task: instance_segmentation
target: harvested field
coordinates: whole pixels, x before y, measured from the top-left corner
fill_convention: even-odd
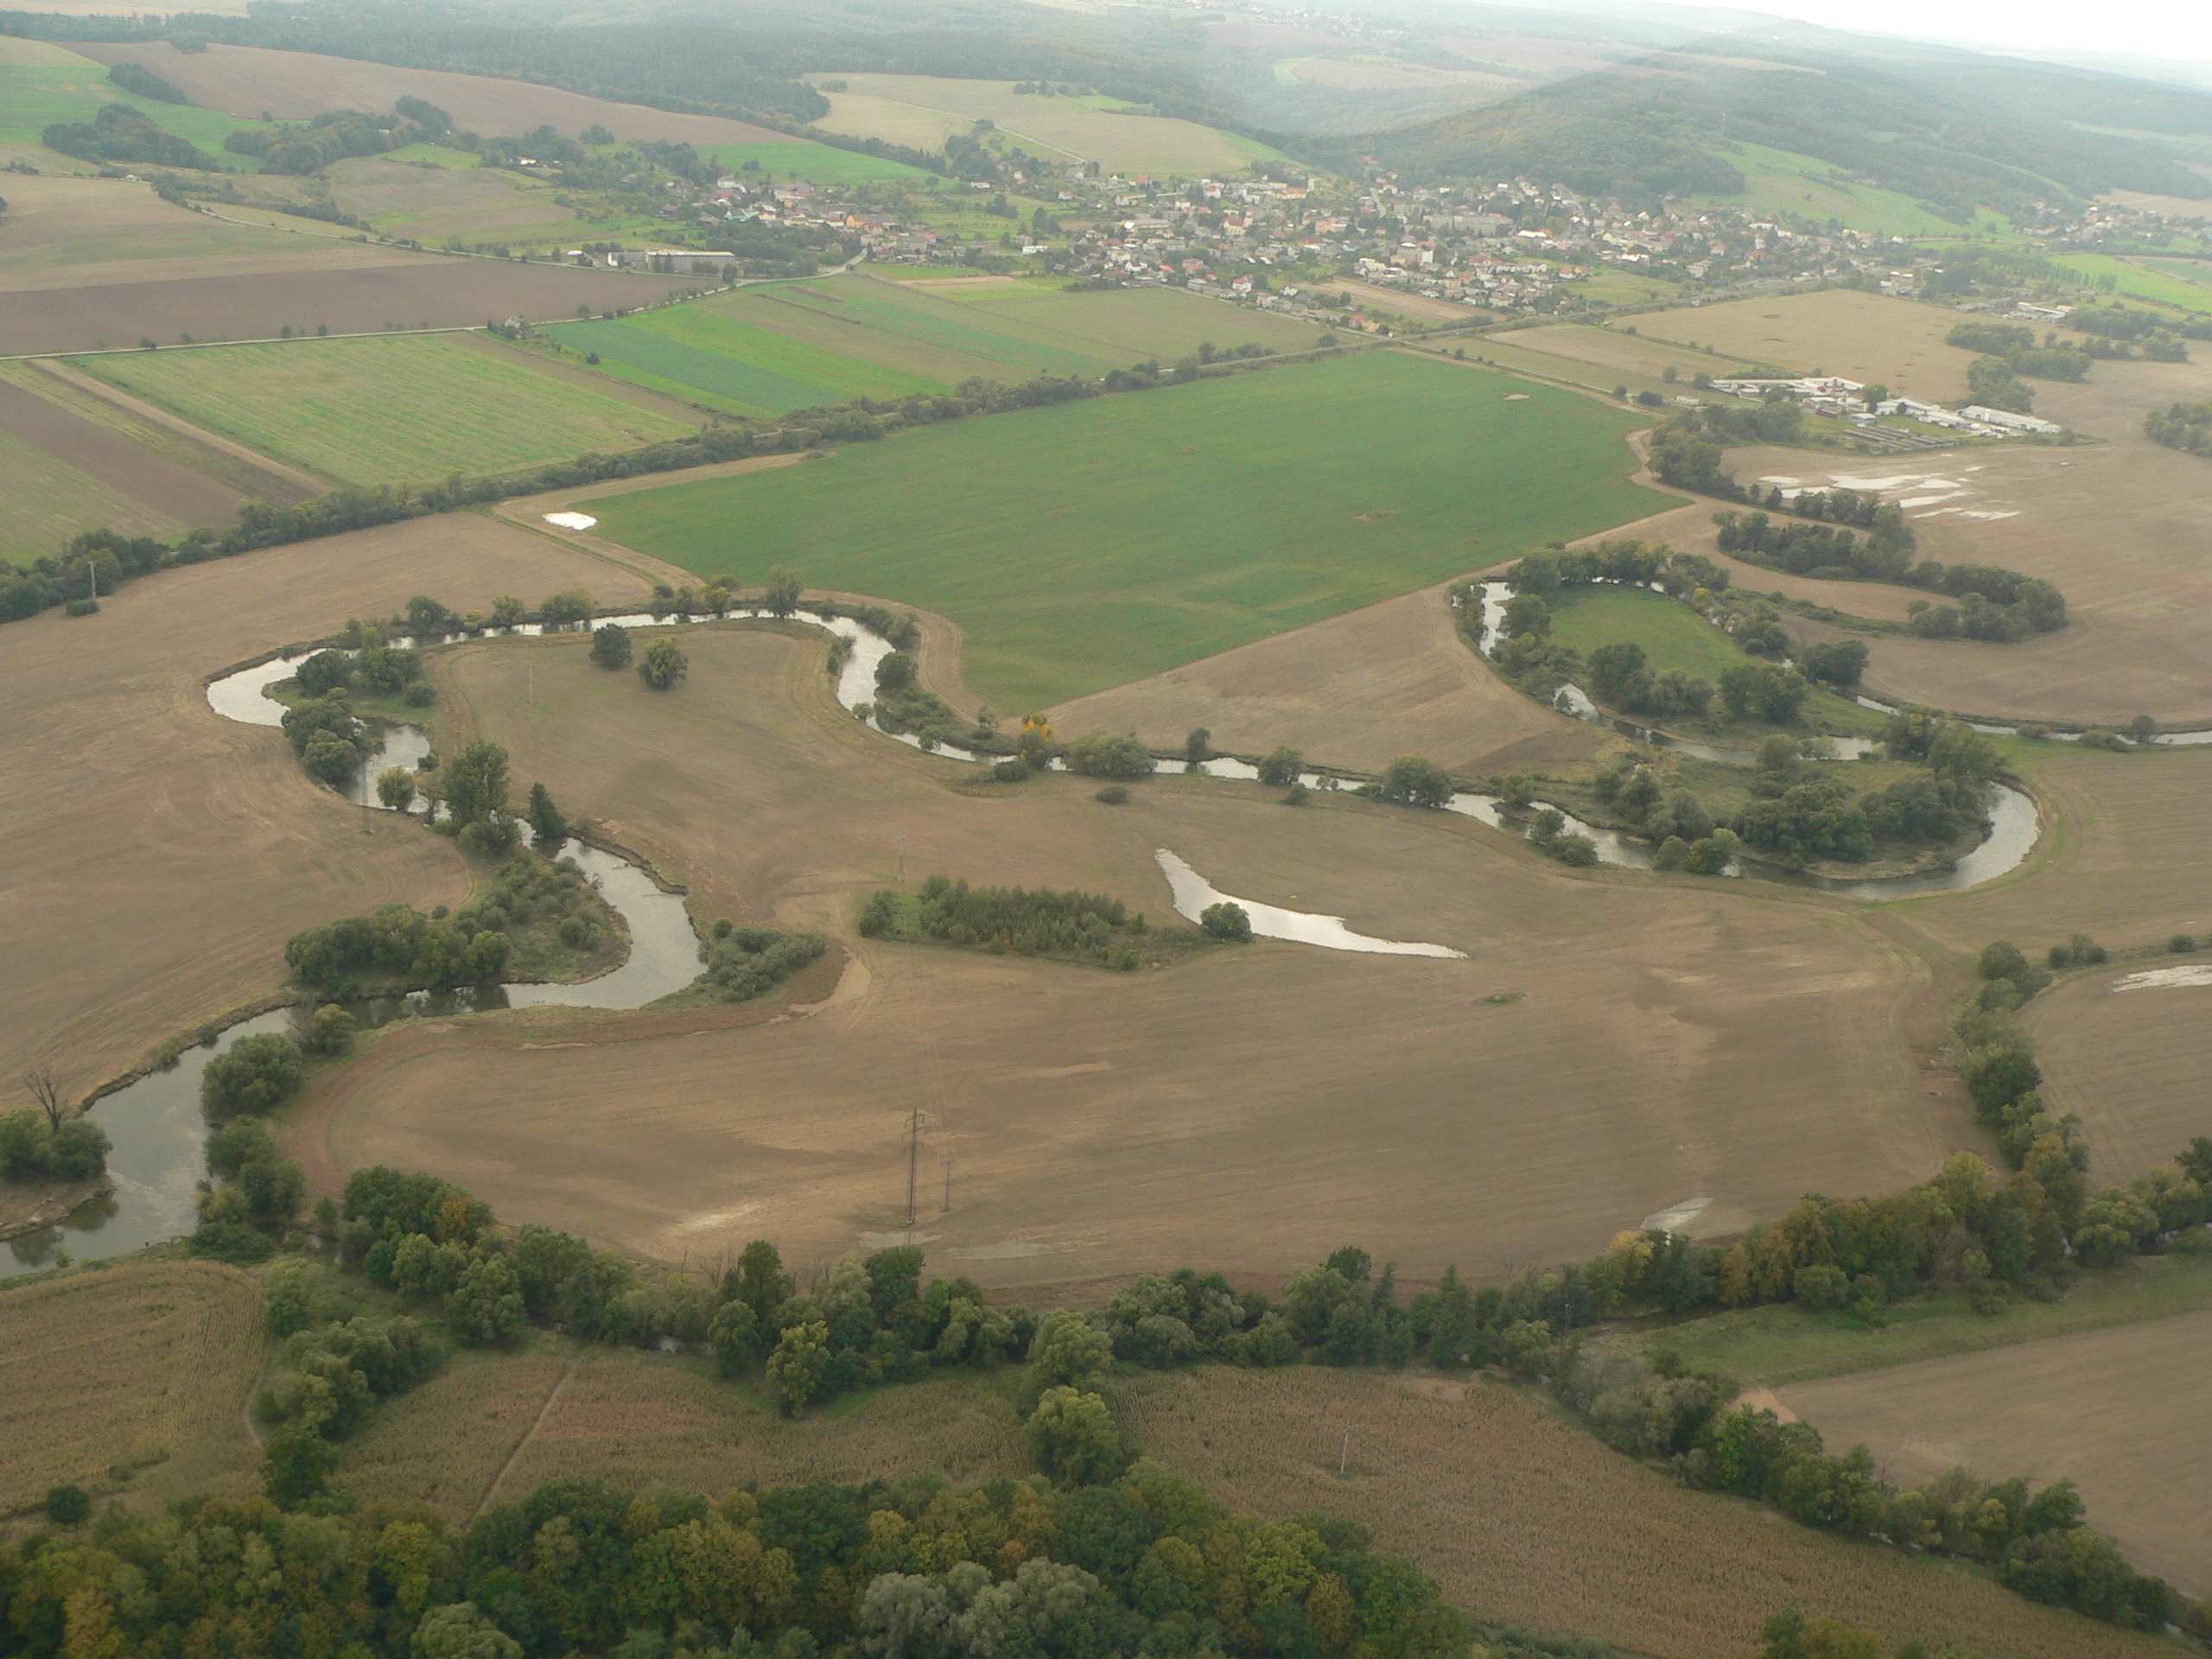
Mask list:
[[[341,208],[374,225],[380,232],[436,245],[452,234],[469,244],[564,238],[575,232],[577,214],[555,200],[556,190],[536,186],[502,168],[426,166],[375,156],[353,158],[334,164],[327,171],[333,200]]]
[[[346,485],[422,484],[458,471],[495,475],[588,453],[625,449],[692,432],[692,424],[540,370],[525,354],[483,351],[468,340],[444,334],[256,344],[187,352],[119,354],[81,359],[86,371],[238,442]]]
[[[216,476],[245,496],[280,504],[294,503],[321,493],[327,486],[314,475],[283,465],[85,373],[69,359],[46,358],[0,364],[0,380],[12,381],[102,428],[121,433],[140,447],[194,471]]]
[[[1961,319],[1945,308],[1847,289],[1836,289],[1803,295],[1726,302],[1709,306],[1647,313],[1618,319],[1615,327],[1636,327],[1643,337],[1669,343],[1712,345],[1727,355],[1798,373],[1827,373],[1890,386],[1894,393],[1942,402],[1955,400],[1966,393],[1966,369],[1976,353],[1944,344],[1944,336]]]
[[[1630,336],[1618,328],[1576,324],[1547,324],[1530,328],[1516,329],[1484,342],[1484,348],[1503,343],[1593,367],[1657,378],[1669,368],[1675,368],[1682,391],[1688,391],[1693,377],[1699,372],[1724,378],[1740,372],[1746,365],[1732,356],[1714,355],[1638,335]]]
[[[164,342],[271,339],[289,322],[298,334],[326,327],[335,334],[403,328],[481,326],[487,317],[551,321],[574,317],[578,304],[614,309],[645,305],[700,288],[702,278],[596,271],[575,267],[418,253],[251,229],[245,234],[281,236],[287,247],[257,267],[217,275],[128,276],[85,288],[56,276],[51,286],[0,292],[0,354],[125,350],[148,337]],[[305,262],[285,257],[294,244],[316,251]]]
[[[1961,1465],[1990,1479],[2024,1475],[2038,1484],[2069,1478],[2079,1485],[2092,1525],[2117,1539],[2133,1564],[2195,1595],[2212,1591],[2212,1440],[2202,1430],[2204,1360],[2212,1347],[2212,1312],[2054,1339],[2002,1351],[1933,1361],[1787,1389],[1783,1402],[1821,1432],[1833,1449],[1864,1442],[1892,1478],[1916,1483]]]
[[[698,1359],[575,1345],[543,1338],[519,1354],[466,1353],[424,1386],[381,1408],[369,1428],[345,1448],[340,1483],[363,1501],[427,1502],[452,1522],[467,1522],[497,1485],[497,1502],[512,1501],[552,1479],[600,1479],[626,1490],[720,1494],[743,1487],[857,1483],[912,1473],[937,1473],[961,1484],[1025,1474],[1030,1467],[1020,1421],[996,1381],[959,1373],[848,1397],[797,1421],[782,1416],[753,1386],[721,1381]]]
[[[0,264],[0,315],[21,295],[44,289],[73,296],[78,289],[176,278],[188,268],[194,278],[355,268],[393,261],[392,251],[363,247],[331,234],[311,238],[224,219],[164,201],[146,185],[128,180],[10,175],[7,189],[7,258]],[[0,350],[36,349],[10,339],[0,342]],[[111,341],[120,347],[137,344],[135,335]]]
[[[1076,778],[963,790],[958,770],[863,731],[830,701],[818,643],[747,626],[690,631],[690,678],[667,700],[591,670],[581,639],[464,646],[436,658],[444,717],[507,745],[515,769],[690,887],[693,913],[830,930],[860,954],[857,995],[802,1020],[757,1009],[607,1019],[514,1016],[384,1033],[304,1106],[294,1144],[321,1181],[378,1160],[443,1169],[513,1220],[542,1219],[669,1259],[709,1256],[763,1234],[803,1261],[836,1255],[893,1226],[904,1183],[903,1115],[925,1093],[936,1116],[926,1159],[956,1160],[955,1205],[918,1236],[941,1266],[1001,1286],[1063,1286],[1194,1260],[1259,1276],[1302,1265],[1326,1238],[1356,1238],[1417,1278],[1571,1256],[1689,1195],[1711,1198],[1702,1225],[1724,1233],[1807,1191],[1887,1191],[1933,1169],[1949,1144],[1948,1113],[1929,1110],[1897,1030],[1922,970],[1852,912],[1789,896],[1565,872],[1465,819],[1325,798],[1293,814],[1258,787],[1160,779],[1111,810]],[[1345,917],[1359,931],[1455,944],[1470,962],[1384,960],[1280,944],[1205,953],[1171,972],[1131,976],[851,938],[861,894],[894,880],[902,836],[908,871],[1109,892],[1162,918],[1169,897],[1152,853],[1167,845],[1232,892]]]
[[[2206,1079],[2212,1077],[2212,965],[2201,957],[2176,956],[2066,980],[2035,1000],[2027,1015],[2044,1073],[2044,1093],[2056,1110],[2079,1113],[2089,1139],[2098,1185],[2124,1182],[2143,1171],[2167,1163],[2196,1135],[2212,1134],[2212,1111],[2208,1111]],[[2212,891],[2199,887],[2191,909],[2173,915],[2171,931],[2212,935]],[[2145,983],[2139,976],[2194,965],[2198,976]]]
[[[1256,343],[1274,351],[1306,350],[1319,336],[1302,324],[1162,289],[1069,295],[1062,286],[1005,282],[946,291],[855,276],[766,285],[620,320],[569,323],[550,332],[573,352],[597,352],[602,371],[632,383],[742,416],[767,416],[867,396],[884,399],[949,391],[971,377],[1012,384],[1042,375],[1097,376],[1147,358],[1172,364],[1208,340],[1225,347]]]
[[[1432,298],[1414,292],[1347,279],[1332,278],[1313,286],[1323,294],[1347,293],[1355,303],[1365,308],[1389,311],[1419,321],[1465,322],[1479,319],[1484,315],[1478,307]]]
[[[715,117],[688,115],[590,97],[524,81],[397,67],[314,54],[222,45],[181,54],[166,41],[136,44],[85,44],[84,54],[105,63],[137,60],[181,88],[197,105],[239,115],[270,114],[281,120],[298,120],[340,110],[383,111],[403,95],[425,99],[448,111],[458,129],[490,136],[519,135],[547,124],[570,138],[594,124],[605,125],[620,139],[690,143],[694,144],[773,143],[784,136],[747,123]]]
[[[1408,1554],[1436,1577],[1452,1601],[1487,1619],[1599,1637],[1660,1659],[1702,1659],[1755,1650],[1762,1622],[1786,1603],[1878,1630],[1887,1646],[1912,1638],[2027,1659],[2117,1658],[2167,1653],[2164,1643],[2034,1604],[1971,1573],[1818,1533],[1732,1499],[1691,1491],[1560,1421],[1544,1403],[1497,1382],[1304,1368],[1261,1372],[1214,1367],[1133,1380],[1122,1392],[1135,1437],[1151,1455],[1205,1483],[1220,1499],[1274,1517],[1326,1511],[1369,1526],[1379,1547]],[[1345,1430],[1351,1430],[1348,1476],[1336,1472]]]
[[[1421,753],[1458,775],[1565,767],[1592,758],[1601,744],[1592,727],[1553,714],[1503,683],[1458,632],[1443,584],[1398,597],[1061,705],[1054,719],[1062,734],[1134,731],[1154,748],[1175,749],[1193,724],[1209,728],[1217,750],[1255,756],[1282,744],[1301,748],[1308,762],[1378,772],[1399,753]]]
[[[251,1452],[243,1415],[262,1353],[259,1288],[249,1274],[211,1262],[149,1262],[85,1272],[0,1290],[0,1312],[10,1337],[0,1354],[0,1440],[10,1450],[0,1464],[0,1518],[38,1505],[54,1484],[73,1480],[99,1497],[156,1480],[164,1491],[182,1493]]]
[[[1052,162],[1094,159],[1113,172],[1183,175],[1239,173],[1253,161],[1280,158],[1280,153],[1256,141],[1185,120],[1121,112],[1111,99],[1017,93],[1013,82],[905,74],[836,73],[848,90],[824,93],[832,107],[816,124],[822,130],[935,150],[952,134],[968,132],[977,119],[989,119],[1007,138]]]
[[[2212,844],[2203,833],[2202,804],[2212,798],[2212,748],[2163,748],[2146,754],[2104,754],[2064,744],[2007,742],[2005,757],[2028,780],[2057,821],[2043,849],[2011,878],[1973,892],[1910,902],[1897,912],[1955,950],[1971,954],[1993,939],[2012,938],[2032,957],[2075,931],[2088,931],[2113,945],[2163,945],[2175,931],[2212,931]],[[2169,1157],[2176,1147],[2161,1145],[2158,1154]]]
[[[353,809],[307,779],[276,733],[226,721],[207,705],[203,683],[211,672],[290,641],[335,631],[348,614],[383,614],[416,592],[432,592],[457,607],[481,608],[502,591],[536,596],[580,585],[611,601],[635,598],[645,586],[621,571],[517,528],[475,515],[451,515],[302,543],[155,575],[105,600],[98,617],[73,621],[51,614],[9,626],[0,658],[0,703],[11,715],[0,742],[0,772],[14,781],[0,807],[0,833],[11,850],[10,879],[0,890],[0,935],[42,941],[35,968],[21,966],[0,1001],[0,1048],[23,1066],[50,1064],[72,1096],[117,1075],[162,1041],[279,988],[283,943],[295,930],[389,901],[455,902],[467,880],[454,849],[414,826]]]
[[[772,565],[788,563],[815,584],[877,594],[945,614],[965,631],[964,680],[1001,710],[1033,709],[1172,669],[1644,511],[1659,498],[1627,480],[1629,416],[1541,386],[1508,401],[1518,382],[1394,353],[1369,353],[909,431],[804,467],[632,494],[603,503],[599,535],[698,572],[757,582]],[[1083,558],[1070,561],[1067,537],[1080,531]]]
[[[2006,645],[1891,638],[1874,642],[1869,687],[1876,695],[1995,717],[2120,723],[2145,712],[2174,726],[2212,723],[2212,654],[2203,651],[2197,620],[2212,603],[2212,550],[2202,534],[2203,461],[2145,442],[2141,414],[2158,401],[2212,395],[2212,365],[2097,365],[2103,385],[2041,389],[2038,408],[2113,437],[2110,442],[2070,448],[2018,445],[1921,456],[1846,461],[1815,452],[1769,448],[1729,450],[1726,462],[1741,481],[1796,477],[1809,488],[1857,480],[1889,486],[1880,493],[1904,505],[1925,558],[2004,566],[2050,580],[2067,594],[2071,626],[2058,632]],[[1877,615],[1852,602],[1861,585],[1834,583],[1831,604]],[[1738,572],[1740,584],[1761,588],[1784,584]]]

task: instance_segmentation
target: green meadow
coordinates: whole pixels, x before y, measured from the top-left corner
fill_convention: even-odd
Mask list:
[[[783,142],[715,144],[699,147],[699,153],[743,180],[786,181],[795,179],[813,184],[838,186],[884,181],[929,183],[936,175],[906,163],[807,139]]]
[[[223,142],[232,130],[263,128],[266,124],[195,106],[165,102],[124,92],[109,79],[106,66],[44,43],[21,39],[0,47],[0,145],[40,145],[45,128],[60,123],[91,123],[104,103],[122,103],[144,114],[159,127],[200,147],[221,168],[241,172],[258,170],[257,160],[224,150]],[[93,164],[67,158],[65,166],[87,168]]]
[[[626,318],[554,325],[548,334],[575,353],[598,353],[598,369],[639,385],[730,414],[762,419],[860,397],[888,399],[946,391],[973,377],[1011,384],[1043,375],[1095,377],[1149,358],[1170,363],[1210,341],[1223,348],[1253,342],[1279,352],[1311,348],[1318,331],[1267,314],[1159,289],[1071,294],[1058,283],[1009,283],[969,289],[933,289],[849,276],[757,286]]]
[[[418,335],[220,346],[91,357],[78,360],[85,371],[264,454],[350,486],[430,482],[454,474],[493,474],[563,460],[584,452],[618,450],[686,434],[695,429],[660,413],[534,368],[528,359],[455,335]]]
[[[1446,578],[1550,541],[1591,533],[1661,509],[1672,499],[1634,485],[1625,436],[1640,421],[1578,395],[1381,351],[910,430],[877,444],[845,446],[827,461],[594,499],[601,534],[701,574],[754,583],[781,563],[814,585],[873,594],[944,613],[964,629],[966,682],[999,709],[1035,709],[1155,673]]]

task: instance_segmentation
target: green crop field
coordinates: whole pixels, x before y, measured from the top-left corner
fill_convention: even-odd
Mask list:
[[[1255,342],[1281,352],[1310,348],[1319,332],[1287,320],[1162,289],[1070,293],[1058,284],[1011,283],[971,289],[933,289],[850,276],[765,285],[623,319],[555,325],[549,334],[573,352],[598,353],[601,370],[639,385],[737,415],[764,418],[863,397],[882,399],[944,391],[973,377],[1012,384],[1042,375],[1096,376],[1148,358],[1173,362],[1209,340],[1224,348]]]
[[[111,528],[130,534],[172,534],[184,527],[146,502],[136,500],[8,431],[0,431],[0,498],[10,505],[0,524],[0,565],[29,563],[38,557],[60,554],[71,537],[87,529]]]
[[[1656,511],[1671,499],[1632,484],[1625,435],[1639,421],[1579,396],[1396,353],[1372,353],[909,431],[879,444],[846,447],[830,461],[594,499],[600,534],[701,573],[755,582],[782,563],[810,582],[918,605],[949,615],[965,630],[964,679],[999,709],[1035,709],[1152,674],[1471,569],[1549,540],[1584,535]]]
[[[487,350],[460,336],[421,335],[226,346],[91,357],[79,360],[86,371],[270,455],[295,463],[344,485],[429,482],[453,474],[495,474],[564,459],[582,452],[617,450],[685,434],[692,429],[663,415],[533,368],[525,359]]]
[[[267,124],[192,105],[172,104],[126,92],[110,80],[106,67],[60,48],[30,41],[15,40],[0,48],[0,145],[40,145],[45,127],[59,123],[90,123],[104,103],[119,102],[143,113],[158,126],[200,147],[220,168],[244,172],[258,170],[257,160],[224,150],[223,143],[231,132]],[[92,166],[70,159],[71,165]]]
[[[931,182],[936,175],[906,163],[810,140],[716,144],[700,147],[699,153],[743,180],[753,175],[763,181],[784,181],[795,179],[818,185],[848,185],[883,181]],[[747,165],[757,166],[757,175],[747,175]]]
[[[2050,256],[2053,262],[2094,283],[2110,279],[2112,293],[2124,298],[2152,302],[2199,313],[2212,312],[2212,272],[2202,266],[2179,269],[2155,267],[2139,260],[2098,253],[2060,253]]]

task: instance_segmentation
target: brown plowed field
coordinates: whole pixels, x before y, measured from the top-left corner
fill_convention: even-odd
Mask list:
[[[1404,961],[1262,943],[1141,976],[852,940],[871,976],[868,993],[800,1020],[503,1019],[382,1035],[310,1103],[311,1167],[387,1161],[441,1168],[515,1219],[543,1219],[673,1260],[770,1235],[803,1260],[830,1256],[893,1229],[904,1195],[903,1122],[917,1102],[934,1116],[926,1160],[933,1192],[946,1154],[957,1166],[952,1213],[923,1217],[934,1256],[996,1285],[1049,1286],[1194,1260],[1260,1274],[1302,1264],[1330,1241],[1355,1238],[1418,1274],[1562,1259],[1687,1197],[1709,1198],[1706,1230],[1734,1229],[1807,1190],[1884,1191],[1926,1173],[1950,1145],[1952,1111],[1924,1099],[1900,1034],[1922,969],[1848,910],[1784,895],[1563,871],[1465,819],[1338,800],[1287,811],[1256,786],[1161,779],[1113,809],[1073,778],[963,790],[960,772],[860,729],[829,700],[820,641],[750,628],[692,631],[690,678],[667,698],[589,667],[580,639],[461,647],[441,664],[444,714],[506,744],[515,768],[691,887],[695,913],[821,927],[848,936],[860,895],[906,871],[1109,891],[1166,922],[1169,898],[1152,852],[1170,846],[1229,891],[1345,917],[1363,932],[1457,945],[1469,962]]]
[[[401,96],[422,97],[448,111],[457,128],[490,136],[524,134],[543,124],[572,138],[594,124],[607,126],[620,139],[679,141],[698,145],[783,141],[789,136],[743,122],[715,117],[679,114],[636,105],[613,102],[524,81],[397,67],[315,54],[219,45],[192,54],[179,53],[166,41],[139,44],[86,44],[72,48],[102,62],[138,61],[181,88],[194,103],[238,116],[302,119],[339,110],[388,111]]]
[[[1592,757],[1600,746],[1593,728],[1563,720],[1504,683],[1459,635],[1446,594],[1448,583],[1409,594],[1068,703],[1055,713],[1063,734],[1134,731],[1155,747],[1179,748],[1191,727],[1206,726],[1217,749],[1255,755],[1283,743],[1301,748],[1308,761],[1378,772],[1397,754],[1421,753],[1459,775],[1568,766]]]
[[[264,271],[0,293],[0,353],[130,348],[149,336],[172,346],[186,334],[201,341],[276,338],[283,324],[307,334],[325,324],[334,334],[400,328],[478,326],[513,315],[535,321],[573,318],[579,303],[614,309],[645,305],[701,286],[701,278],[594,271],[563,266],[408,253],[378,248],[374,263],[347,260],[341,268],[285,266]],[[342,253],[371,251],[333,243]]]
[[[2195,1137],[2212,1132],[2212,983],[2172,983],[2113,988],[2133,974],[2192,965],[2201,973],[2212,973],[2212,958],[2199,955],[2131,962],[2126,969],[2070,979],[2039,996],[2028,1010],[2047,1098],[2056,1109],[2079,1113],[2088,1135],[2098,1185],[2121,1181],[2169,1161]],[[2212,890],[2200,888],[2193,913],[2175,919],[2174,931],[2212,932]]]
[[[1832,1449],[1864,1442],[1891,1477],[1912,1484],[1961,1465],[1990,1479],[2024,1474],[2038,1484],[2065,1478],[2078,1483],[2092,1525],[2116,1538],[2137,1567],[2164,1576],[2189,1593],[2212,1591],[2212,1440],[2203,1429],[2205,1361],[2212,1348],[2212,1312],[2088,1333],[1788,1388],[1783,1403],[1821,1431]]]
[[[2031,1603],[1981,1577],[1804,1529],[1750,1504],[1687,1489],[1559,1420],[1541,1402],[1497,1382],[1309,1368],[1255,1372],[1215,1367],[1136,1380],[1123,1391],[1135,1438],[1153,1457],[1205,1483],[1217,1498],[1274,1517],[1325,1511],[1367,1525],[1380,1547],[1408,1554],[1437,1578],[1450,1599],[1484,1618],[1551,1631],[1592,1635],[1659,1659],[1705,1659],[1756,1651],[1762,1622],[1785,1604],[1878,1630],[1886,1650],[1910,1639],[2018,1659],[2149,1659],[2171,1651],[2163,1643]]]
[[[418,591],[480,609],[502,591],[537,597],[582,585],[613,601],[642,591],[634,578],[529,533],[477,515],[452,515],[297,544],[152,576],[103,601],[99,616],[71,621],[53,613],[8,626],[0,649],[0,842],[9,848],[9,879],[0,885],[0,936],[18,943],[0,983],[0,1050],[16,1068],[50,1064],[67,1092],[85,1091],[135,1064],[160,1042],[282,986],[283,940],[296,929],[391,900],[454,901],[466,892],[466,874],[451,847],[388,815],[366,815],[305,778],[278,732],[226,721],[207,707],[203,682],[211,672],[294,640],[334,631],[349,614],[385,614]]]

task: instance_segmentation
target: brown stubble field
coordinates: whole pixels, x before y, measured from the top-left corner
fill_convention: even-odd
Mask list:
[[[2133,974],[2194,964],[2202,971],[2212,970],[2202,956],[2172,956],[2073,977],[2045,992],[2030,1006],[2027,1017],[2044,1073],[2044,1095],[2056,1109],[2081,1115],[2100,1184],[2120,1181],[2170,1161],[2194,1137],[2212,1132],[2212,984],[2173,983],[2114,988]],[[2193,915],[2175,918],[2175,929],[2201,937],[2212,927],[2212,890],[2199,887]]]
[[[600,99],[525,81],[387,65],[308,53],[221,45],[186,54],[165,41],[135,44],[73,43],[72,49],[106,64],[136,60],[180,86],[194,103],[234,115],[298,120],[340,110],[386,111],[403,95],[425,99],[448,111],[457,129],[492,136],[518,136],[545,124],[572,138],[594,124],[607,126],[619,139],[681,142],[700,144],[781,142],[789,136],[729,118],[679,113]]]
[[[1967,393],[1966,370],[1976,353],[1946,344],[1943,336],[1961,320],[1960,315],[1943,307],[1847,289],[1834,289],[1811,294],[1748,299],[1641,314],[1617,319],[1612,327],[1636,327],[1642,337],[1670,344],[1716,346],[1726,359],[1771,365],[1788,372],[1830,374],[1890,386],[1895,393],[1946,402]]]
[[[636,597],[643,585],[627,574],[480,515],[453,515],[296,544],[149,577],[104,601],[99,616],[71,621],[52,613],[9,626],[0,658],[0,704],[10,715],[0,737],[0,833],[10,850],[10,879],[0,889],[0,935],[16,941],[0,997],[0,1051],[23,1065],[50,1065],[73,1096],[117,1076],[162,1041],[282,987],[283,940],[299,928],[398,899],[429,905],[462,897],[467,877],[451,847],[388,815],[367,815],[306,778],[278,732],[226,721],[207,707],[203,683],[213,672],[293,641],[336,631],[349,613],[385,615],[418,591],[480,609],[505,590],[535,600],[562,588],[585,586],[609,602]]]
[[[2164,1644],[2029,1602],[1984,1579],[1799,1527],[1756,1506],[1691,1491],[1617,1452],[1504,1382],[1310,1368],[1258,1372],[1215,1367],[1141,1378],[1123,1388],[1124,1414],[1145,1450],[1232,1504],[1275,1516],[1325,1511],[1367,1525],[1382,1548],[1405,1552],[1438,1579],[1449,1599],[1486,1620],[1595,1636],[1658,1659],[1703,1659],[1754,1651],[1763,1621],[1788,1603],[1878,1630],[1886,1648],[1912,1639],[2016,1659],[2152,1658]],[[1348,1474],[1337,1473],[1349,1430]]]
[[[1960,1130],[1953,1109],[1924,1096],[1901,1034],[1924,970],[1847,908],[1804,896],[1560,870],[1466,819],[1337,800],[1290,812],[1257,786],[1162,779],[1113,809],[1072,778],[965,791],[955,769],[863,731],[830,701],[819,641],[727,627],[690,632],[691,677],[666,699],[588,667],[580,639],[461,647],[438,664],[446,713],[508,746],[514,770],[690,886],[695,915],[814,927],[843,937],[867,969],[867,991],[808,1019],[719,1014],[623,1019],[531,1014],[386,1033],[317,1089],[302,1116],[301,1156],[323,1177],[377,1160],[442,1169],[514,1220],[537,1219],[673,1261],[774,1236],[797,1258],[825,1260],[893,1231],[903,1198],[905,1116],[917,1103],[934,1117],[925,1160],[933,1193],[948,1155],[957,1169],[952,1212],[923,1215],[932,1256],[999,1287],[1047,1287],[1190,1261],[1262,1276],[1300,1266],[1327,1242],[1352,1239],[1427,1277],[1452,1262],[1485,1275],[1586,1253],[1648,1214],[1694,1197],[1711,1200],[1700,1230],[1730,1231],[1813,1187],[1886,1191],[1931,1171]],[[1466,963],[1377,958],[1265,942],[1135,976],[855,939],[859,897],[895,879],[902,836],[907,873],[1106,890],[1171,925],[1154,849],[1170,846],[1228,892],[1344,916],[1361,931],[1465,949]]]
[[[2116,1538],[2138,1569],[2163,1576],[2190,1594],[2212,1590],[2212,1440],[2203,1431],[2203,1367],[2212,1346],[2212,1313],[2202,1313],[1789,1387],[1783,1403],[1821,1430],[1832,1447],[1865,1443],[1891,1478],[1915,1484],[1960,1465],[1992,1478],[2025,1475],[2039,1485],[2064,1477],[2078,1484],[2093,1524]]]
[[[1503,682],[1459,633],[1443,583],[1067,703],[1053,712],[1062,734],[1134,731],[1154,747],[1176,748],[1193,725],[1209,728],[1217,750],[1255,755],[1285,744],[1302,749],[1307,762],[1378,772],[1400,753],[1421,753],[1461,777],[1497,770],[1546,770],[1587,761],[1601,746],[1593,728],[1561,719]]]
[[[0,1349],[0,1519],[10,1518],[42,1502],[50,1486],[74,1480],[99,1497],[149,1484],[178,1496],[252,1457],[243,1414],[262,1354],[260,1290],[251,1274],[213,1262],[148,1261],[0,1290],[0,1319],[10,1338]]]

